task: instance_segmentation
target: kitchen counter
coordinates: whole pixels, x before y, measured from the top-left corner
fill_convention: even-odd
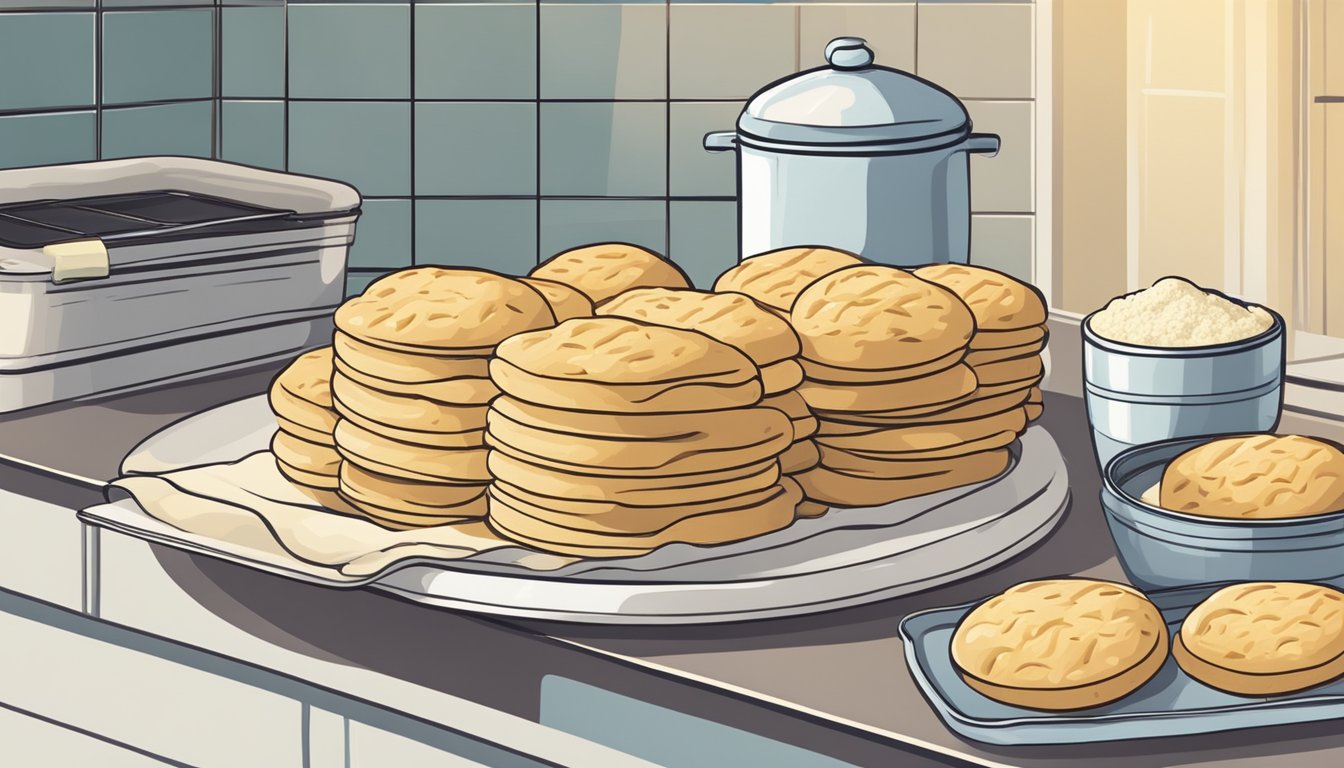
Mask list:
[[[810,617],[716,626],[643,628],[607,627],[483,618],[407,603],[383,594],[302,584],[80,525],[73,510],[100,500],[100,486],[131,446],[181,415],[262,390],[271,372],[259,371],[208,382],[0,417],[0,520],[10,525],[0,545],[0,631],[9,639],[32,636],[32,655],[8,653],[0,670],[5,709],[123,751],[195,765],[273,764],[334,765],[425,764],[447,755],[479,763],[619,765],[639,757],[657,764],[877,765],[1002,764],[1040,766],[1224,765],[1335,765],[1344,763],[1344,738],[1336,722],[1205,736],[1063,747],[999,748],[963,741],[944,728],[918,693],[905,667],[897,623],[913,610],[973,600],[1025,579],[1067,573],[1122,579],[1097,501],[1098,487],[1081,400],[1059,392],[1048,393],[1044,424],[1068,460],[1073,503],[1060,529],[1038,547],[994,572],[918,595]],[[32,691],[11,682],[42,667],[34,659],[71,638],[82,638],[78,658],[52,657],[86,700],[110,685],[122,713],[96,712],[43,693],[51,680],[35,677]],[[99,663],[90,648],[123,650],[149,670],[130,677],[148,692],[138,697],[115,685],[131,662]],[[1071,350],[1067,330],[1052,337],[1056,387],[1070,392]],[[233,735],[251,716],[258,729],[243,756]],[[231,724],[215,733],[201,718],[225,705]],[[168,732],[179,721],[196,723],[190,740]],[[1321,431],[1288,415],[1282,428]]]

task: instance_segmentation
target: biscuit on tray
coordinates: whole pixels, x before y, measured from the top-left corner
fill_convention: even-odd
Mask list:
[[[1120,699],[1141,687],[1159,671],[1168,655],[1168,631],[1160,611],[1143,595],[1131,587],[1111,582],[1082,579],[1054,579],[1021,583],[978,605],[959,622],[951,641],[951,657],[966,684],[986,696],[1011,705],[1048,710],[1071,710],[1098,706]]]
[[[533,269],[528,276],[558,282],[576,289],[596,304],[633,288],[649,287],[690,288],[692,282],[674,263],[651,251],[635,245],[623,243],[605,243],[576,248],[554,255]]]
[[[815,280],[838,269],[863,264],[863,259],[851,253],[823,247],[791,247],[748,257],[719,276],[713,286],[715,292],[734,292],[744,294],[769,307],[787,315],[798,294]]]
[[[1212,687],[1238,695],[1259,697],[1283,694],[1311,688],[1344,675],[1344,593],[1323,585],[1289,582],[1257,582],[1232,585],[1215,592],[1188,614],[1174,640],[1172,653],[1185,673]]]
[[[1344,510],[1344,451],[1332,443],[1311,437],[1257,434],[1214,440],[1187,451],[1170,462],[1162,474],[1159,499],[1161,508],[1197,515],[1239,519],[1268,519],[1312,516]]]
[[[297,357],[275,377],[270,386],[268,393],[270,407],[277,416],[315,433],[325,433],[329,437],[334,428],[337,416],[334,410],[330,385],[333,362],[332,348],[328,346],[309,351]]]

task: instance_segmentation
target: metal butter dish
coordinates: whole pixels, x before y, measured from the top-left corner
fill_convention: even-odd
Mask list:
[[[196,158],[150,157],[0,171],[0,315],[6,319],[0,335],[0,412],[204,375],[291,355],[320,342],[330,331],[328,315],[343,298],[346,260],[360,206],[360,195],[347,184]]]
[[[936,713],[951,730],[968,739],[998,745],[1061,744],[1127,740],[1188,735],[1344,718],[1344,679],[1300,692],[1276,697],[1241,697],[1217,690],[1188,677],[1171,657],[1151,680],[1129,696],[1106,706],[1069,712],[1040,711],[1016,707],[987,698],[964,683],[950,658],[950,643],[957,624],[978,602],[911,614],[899,625],[908,665],[915,682]],[[1173,637],[1191,609],[1218,588],[1218,584],[1152,593],[1147,595],[1162,613]]]

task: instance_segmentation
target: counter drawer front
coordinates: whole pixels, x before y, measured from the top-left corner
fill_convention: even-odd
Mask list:
[[[0,537],[0,587],[76,610],[81,608],[83,571],[82,562],[82,526],[71,510],[30,498],[8,490],[0,490],[0,524],[7,533]]]
[[[0,707],[0,742],[3,746],[0,756],[16,765],[93,766],[100,768],[163,768],[171,764],[80,732]]]
[[[244,766],[301,766],[303,737],[301,703],[269,692],[98,639],[98,627],[92,624],[88,635],[41,623],[6,609],[22,610],[21,598],[0,596],[0,637],[4,638],[5,653],[0,654],[0,697],[10,706],[174,760],[202,768]]]

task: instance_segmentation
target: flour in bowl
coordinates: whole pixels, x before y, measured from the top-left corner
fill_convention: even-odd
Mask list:
[[[1259,306],[1244,307],[1218,295],[1206,292],[1189,282],[1179,278],[1164,278],[1149,288],[1128,296],[1114,299],[1091,318],[1091,328],[1098,335],[1107,339],[1130,344],[1159,347],[1190,347],[1234,342],[1255,336],[1269,328],[1273,323],[1271,315]]]

